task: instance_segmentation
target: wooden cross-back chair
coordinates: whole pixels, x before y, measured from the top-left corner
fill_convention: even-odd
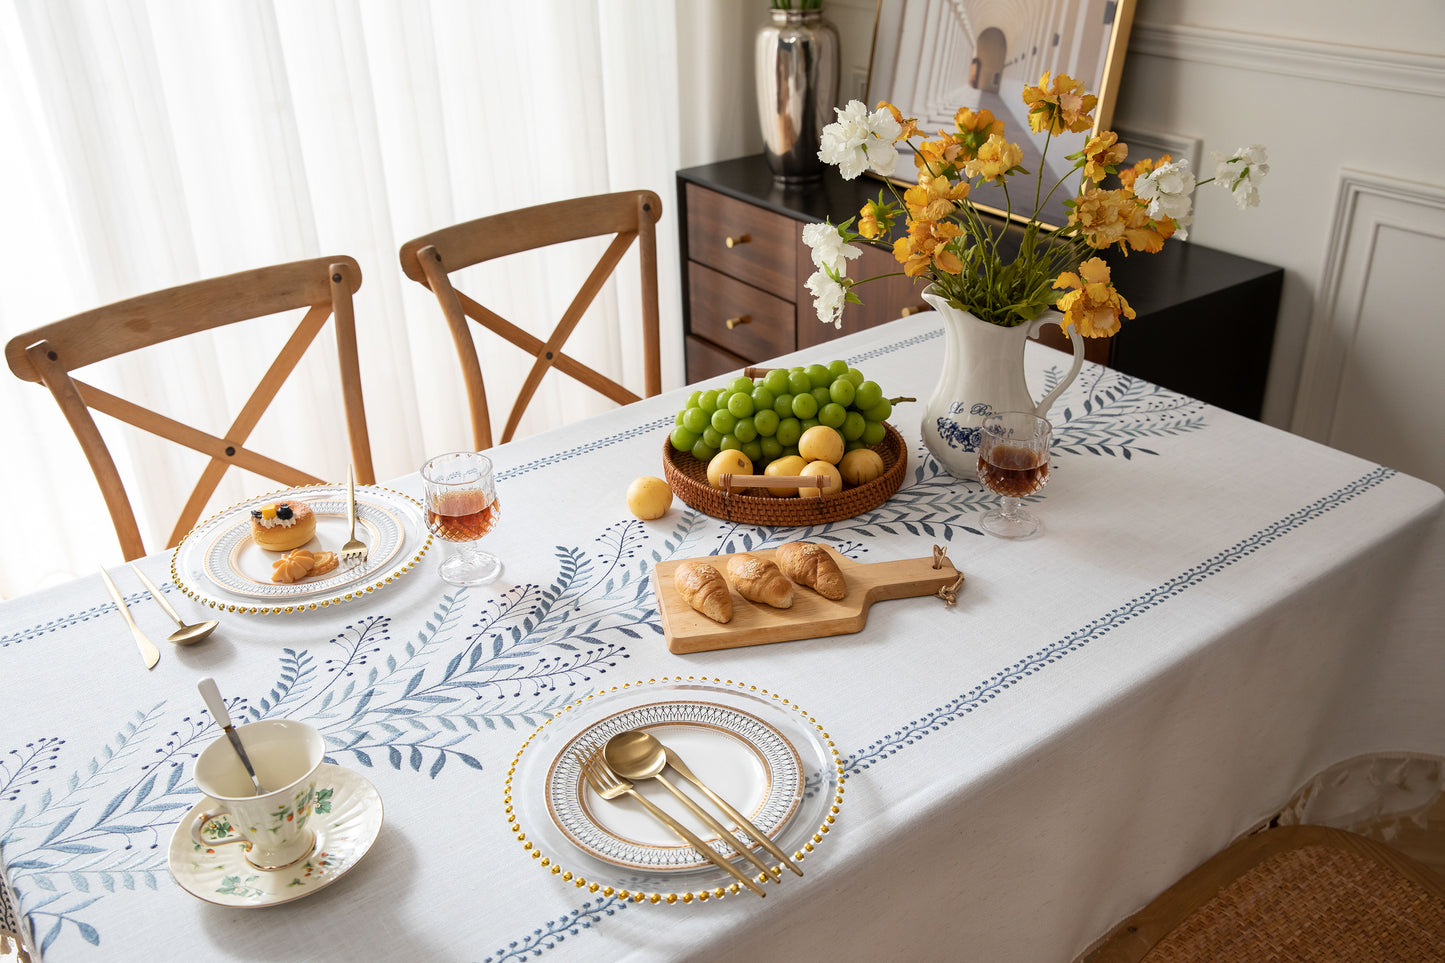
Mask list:
[[[640,400],[634,392],[564,353],[563,346],[634,240],[640,252],[645,388],[647,397],[661,392],[655,225],[661,216],[661,200],[652,191],[638,190],[567,200],[489,216],[441,229],[408,242],[399,250],[403,273],[434,292],[446,319],[461,363],[477,450],[489,448],[494,444],[481,364],[467,319],[472,319],[535,357],[506,421],[500,442],[510,441],[544,374],[552,368],[573,378],[621,405]],[[541,340],[453,287],[449,274],[482,262],[556,244],[610,234],[616,235],[547,339]]]
[[[99,484],[127,561],[146,554],[135,516],[113,458],[90,412],[95,410],[211,457],[175,523],[167,545],[174,546],[194,525],[229,467],[240,467],[291,487],[318,483],[322,480],[245,447],[248,437],[327,319],[333,316],[345,414],[356,477],[363,485],[375,482],[359,374],[352,296],[362,283],[359,264],[348,256],[331,256],[261,268],[162,290],[94,309],[13,337],[4,348],[9,367],[18,378],[47,386],[75,434]],[[303,308],[306,312],[224,435],[217,437],[78,380],[71,373],[81,367],[190,334]]]

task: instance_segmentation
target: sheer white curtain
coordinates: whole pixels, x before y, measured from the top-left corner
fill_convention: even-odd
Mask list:
[[[367,411],[379,479],[413,471],[427,453],[469,447],[471,435],[455,356],[433,297],[400,273],[396,252],[403,241],[441,226],[550,200],[645,187],[664,199],[658,234],[665,387],[681,383],[681,358],[673,174],[679,164],[675,5],[667,0],[530,0],[524,4],[438,0],[0,0],[0,182],[6,186],[0,233],[0,340],[87,308],[181,283],[272,263],[328,254],[354,255],[364,272],[356,308]],[[112,528],[79,447],[44,388],[0,374],[0,598],[120,561]],[[287,328],[255,336],[228,335],[209,347],[180,342],[142,352],[139,373],[86,369],[85,378],[215,433],[225,430]],[[335,393],[334,362],[321,342],[254,435],[258,448],[323,477],[342,478],[348,458]],[[566,252],[500,271],[477,268],[470,284],[498,312],[544,336],[563,310],[605,243],[579,242]],[[158,551],[204,460],[97,417],[123,470],[149,549]],[[643,385],[633,253],[568,348],[640,392]],[[610,403],[551,374],[521,431],[534,431],[602,409]],[[484,338],[484,368],[491,398],[510,399],[524,371],[511,347]],[[276,486],[233,471],[211,505],[215,509]],[[498,428],[507,406],[492,402]]]

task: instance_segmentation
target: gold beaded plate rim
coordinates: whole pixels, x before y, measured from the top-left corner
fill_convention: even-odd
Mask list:
[[[718,700],[756,714],[791,738],[802,753],[805,776],[814,786],[775,841],[800,864],[832,832],[844,798],[845,773],[841,755],[827,732],[811,714],[776,692],[743,682],[707,676],[664,676],[603,688],[566,706],[531,732],[517,752],[506,775],[503,808],[511,832],[530,859],[559,879],[587,892],[642,903],[671,905],[699,903],[745,893],[733,877],[712,866],[684,874],[675,872],[627,872],[594,857],[568,840],[548,817],[544,780],[554,761],[578,733],[595,724],[595,719],[627,706],[669,698],[676,702]],[[783,880],[797,880],[790,873],[782,872]]]
[[[193,527],[175,548],[171,557],[171,579],[186,596],[201,604],[227,612],[250,614],[300,614],[361,598],[393,582],[418,564],[431,546],[432,537],[425,526],[421,502],[404,493],[376,485],[356,485],[356,500],[372,499],[380,502],[382,510],[395,517],[402,528],[401,546],[389,556],[388,564],[361,580],[353,581],[322,594],[261,600],[229,592],[225,586],[214,584],[210,590],[199,584],[208,580],[202,562],[200,579],[187,578],[182,561],[199,551],[204,556],[210,534],[234,521],[233,517],[259,504],[285,497],[301,500],[345,491],[345,483],[325,483],[316,485],[282,489],[248,498],[215,513]]]

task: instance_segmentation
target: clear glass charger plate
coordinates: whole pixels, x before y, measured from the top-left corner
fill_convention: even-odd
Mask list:
[[[744,683],[696,677],[672,677],[614,686],[573,703],[535,730],[517,753],[506,783],[506,810],[511,830],[531,857],[552,874],[577,887],[638,902],[675,904],[718,899],[741,891],[734,877],[698,856],[627,798],[618,803],[599,800],[579,776],[581,761],[610,736],[630,728],[645,728],[673,748],[700,778],[758,825],[783,850],[801,862],[832,830],[842,800],[844,776],[840,755],[818,720],[779,694]],[[638,789],[750,875],[762,875],[653,780],[640,780]],[[668,777],[728,824],[728,820],[670,768]]]
[[[385,586],[415,566],[430,547],[431,537],[425,526],[420,502],[405,494],[376,486],[355,486],[357,536],[368,545],[368,557],[362,562],[341,566],[324,576],[295,583],[272,583],[272,563],[283,554],[260,549],[251,538],[250,510],[284,498],[307,502],[317,519],[316,536],[303,547],[316,551],[338,551],[348,536],[346,485],[325,484],[283,490],[252,498],[223,510],[201,522],[184,537],[172,555],[171,578],[185,594],[203,604],[228,611],[256,613],[289,613],[311,610],[348,601]]]

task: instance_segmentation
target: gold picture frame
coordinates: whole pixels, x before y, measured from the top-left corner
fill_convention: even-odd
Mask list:
[[[1024,168],[1036,173],[1041,156],[1047,165],[1042,188],[1046,192],[1073,168],[1065,156],[1081,149],[1092,134],[1111,125],[1134,8],[1132,0],[878,0],[866,96],[870,109],[883,99],[895,104],[906,117],[916,117],[925,136],[954,128],[953,114],[961,107],[990,110],[1005,123],[1004,137],[1024,148]],[[1043,71],[1075,77],[1098,99],[1092,131],[1055,135],[1043,156],[1045,135],[1031,132],[1021,95],[1024,87],[1037,84]],[[1031,177],[1026,198],[991,183],[975,186],[969,198],[981,209],[1025,222],[1035,212]],[[1063,202],[1074,195],[1078,182],[1068,180],[1041,204],[1036,218],[1047,228],[1064,224],[1068,217]],[[891,179],[899,183],[914,183],[910,152],[905,150]]]

